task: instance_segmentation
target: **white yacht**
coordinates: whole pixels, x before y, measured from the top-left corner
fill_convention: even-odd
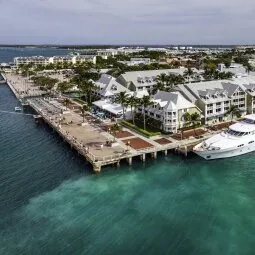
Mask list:
[[[197,145],[193,148],[193,152],[207,160],[223,158],[232,157],[244,154],[255,151],[255,114],[251,114],[245,116],[243,120],[234,124],[230,126],[227,130],[213,136],[201,143]]]

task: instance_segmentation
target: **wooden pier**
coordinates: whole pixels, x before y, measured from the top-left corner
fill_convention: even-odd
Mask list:
[[[208,136],[205,136],[198,139],[194,139],[171,142],[167,144],[160,144],[156,145],[156,142],[147,138],[142,138],[148,141],[147,142],[152,144],[152,146],[147,148],[138,149],[128,148],[122,139],[117,141],[119,149],[114,151],[110,148],[104,146],[104,151],[100,151],[101,155],[96,155],[95,151],[90,150],[76,137],[70,135],[68,131],[65,127],[61,125],[60,121],[56,121],[57,116],[62,114],[50,115],[48,109],[42,109],[39,104],[36,104],[37,101],[31,97],[26,99],[26,102],[22,101],[22,98],[12,85],[11,83],[7,82],[7,83],[17,98],[27,105],[33,108],[37,113],[34,118],[37,123],[42,120],[46,123],[62,137],[65,142],[66,142],[88,161],[93,167],[94,172],[100,172],[103,166],[112,165],[114,164],[118,166],[120,165],[120,162],[125,160],[130,165],[132,164],[133,158],[140,158],[141,161],[146,161],[146,158],[151,158],[156,159],[159,152],[160,154],[167,155],[169,151],[174,151],[182,154],[186,156],[188,152],[192,150],[193,146],[208,138]],[[96,136],[93,141],[94,143],[98,142]],[[89,126],[94,124],[85,123]],[[89,135],[84,138],[89,139]],[[113,138],[109,133],[107,135]],[[75,116],[78,117],[79,115]]]
[[[177,152],[187,156],[187,153],[191,150],[193,146],[199,143],[206,138],[197,139],[188,141],[188,140],[179,141],[178,143],[172,143],[165,145],[160,145],[157,147],[148,148],[135,151],[133,150],[126,149],[116,155],[104,156],[96,156],[92,153],[85,149],[83,145],[76,140],[69,136],[65,130],[61,126],[56,123],[45,113],[39,109],[37,105],[36,105],[29,100],[28,101],[30,105],[48,125],[58,133],[62,137],[65,142],[69,143],[71,147],[75,149],[80,154],[85,157],[88,162],[92,164],[94,172],[100,172],[103,166],[111,165],[115,164],[115,165],[119,166],[122,160],[126,160],[129,165],[131,165],[134,157],[140,158],[143,162],[149,157],[155,159],[157,158],[158,153],[162,153],[163,155],[167,155],[169,151],[177,151]]]

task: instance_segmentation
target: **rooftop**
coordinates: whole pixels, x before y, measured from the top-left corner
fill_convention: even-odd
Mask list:
[[[181,93],[179,92],[172,92],[158,91],[153,97],[155,101],[155,102],[159,103],[160,106],[163,107],[168,110],[176,110],[196,107],[195,105],[183,97]]]

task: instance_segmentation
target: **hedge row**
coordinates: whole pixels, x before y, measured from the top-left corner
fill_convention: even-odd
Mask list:
[[[83,99],[75,98],[74,101],[75,101],[82,104],[86,104],[88,102],[81,100]]]
[[[146,130],[139,128],[136,126],[128,122],[123,120],[122,123],[123,125],[136,131],[148,137],[159,135],[161,135],[161,132],[150,132]]]

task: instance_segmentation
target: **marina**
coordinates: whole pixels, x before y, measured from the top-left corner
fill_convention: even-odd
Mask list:
[[[132,166],[122,158],[117,169],[117,163],[106,165],[101,168],[104,174],[92,174],[91,163],[62,137],[46,121],[38,112],[32,110],[23,97],[19,103],[8,85],[4,84],[0,86],[0,129],[3,135],[0,140],[0,184],[0,253],[13,255],[26,254],[131,254],[151,255],[158,254],[198,255],[211,254],[236,254],[241,255],[254,254],[254,228],[253,213],[255,209],[254,196],[254,152],[236,157],[207,161],[192,153],[188,153],[187,158],[183,155],[194,147],[193,145],[167,150],[167,157],[164,150],[157,152],[157,159],[150,159],[156,154],[147,153],[144,162],[140,156],[132,156]],[[37,96],[27,98],[34,101],[47,117],[54,115],[56,120],[48,119],[66,131],[70,131],[70,138],[75,135],[80,142],[86,144],[84,131],[92,127],[105,137],[103,149],[114,148],[118,142],[122,151],[129,150],[133,153],[176,145],[186,142],[196,142],[219,133],[222,128],[228,128],[227,123],[218,123],[212,127],[201,127],[172,135],[163,135],[150,138],[141,136],[132,130],[124,128],[121,132],[109,133],[108,127],[113,123],[102,121],[92,114],[86,114],[84,123],[78,110],[79,106],[73,103],[66,108],[57,97]],[[89,146],[100,154],[102,142]],[[22,50],[12,53],[16,56],[22,56]],[[23,112],[14,112],[17,106],[22,108]],[[36,49],[24,50],[23,55],[28,55],[27,51],[35,51]],[[76,134],[77,130],[83,132],[83,136]],[[41,55],[39,52],[30,55]],[[91,138],[88,132],[86,139]]]
[[[167,155],[170,150],[187,156],[187,153],[192,150],[192,147],[212,135],[212,133],[206,134],[201,137],[185,139],[180,141],[169,138],[168,143],[158,143],[153,140],[162,139],[162,137],[156,137],[153,139],[147,138],[125,128],[120,132],[131,132],[129,136],[121,138],[114,137],[107,129],[107,125],[94,117],[89,112],[85,118],[84,124],[78,106],[76,102],[72,102],[72,106],[65,110],[63,104],[63,99],[55,98],[50,98],[38,97],[38,91],[32,88],[29,93],[24,98],[25,90],[25,86],[21,86],[24,78],[11,76],[6,76],[7,84],[20,102],[31,106],[44,121],[46,123],[62,137],[65,142],[69,143],[71,147],[75,149],[92,165],[94,172],[100,172],[103,166],[114,165],[119,166],[122,161],[126,161],[131,166],[133,158],[139,158],[144,162],[148,157],[157,159],[157,154],[160,153]],[[134,139],[136,143],[145,144],[141,146],[132,146]],[[37,122],[38,116],[35,121]]]

